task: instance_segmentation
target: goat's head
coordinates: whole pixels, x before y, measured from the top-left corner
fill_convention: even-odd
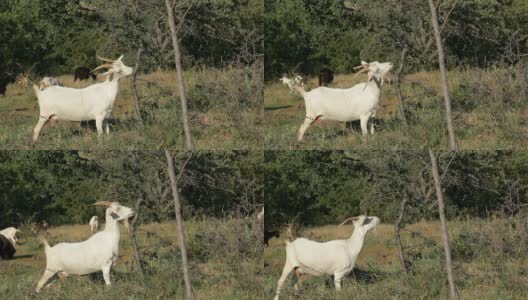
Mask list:
[[[122,78],[128,76],[132,74],[133,70],[132,68],[125,65],[122,61],[123,55],[122,55],[116,60],[112,60],[110,59],[97,56],[97,58],[103,61],[108,62],[106,63],[101,65],[92,70],[92,73],[99,69],[105,68],[108,69],[105,73],[101,74],[104,75],[109,75],[114,77],[112,78],[118,78],[116,79]]]
[[[116,221],[116,222],[123,221],[125,226],[129,228],[128,219],[134,216],[135,214],[134,210],[128,207],[120,205],[118,202],[103,201],[99,201],[95,203],[93,204],[96,205],[103,206],[107,207],[106,212],[106,216],[108,220],[108,216],[109,217]]]
[[[349,218],[342,222],[339,226],[341,226],[349,222],[349,221],[353,221],[353,226],[354,224],[355,229],[361,229],[365,231],[366,232],[373,228],[377,226],[381,221],[378,217],[372,216],[360,215],[362,216],[353,217]]]
[[[369,63],[362,61],[360,66],[354,68],[355,70],[360,69],[359,70],[354,77],[362,73],[368,72],[368,81],[366,82],[370,82],[372,79],[374,77],[380,80],[391,70],[393,66],[392,63],[388,62],[382,63],[376,61]]]

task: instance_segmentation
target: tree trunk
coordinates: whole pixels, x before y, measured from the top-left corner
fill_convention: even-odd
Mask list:
[[[182,120],[184,129],[185,137],[185,149],[190,150],[194,150],[194,146],[191,133],[188,115],[186,94],[185,91],[185,86],[183,70],[181,61],[181,57],[178,38],[177,33],[174,16],[173,8],[171,5],[170,0],[165,0],[168,16],[168,20],[170,28],[173,45],[177,75],[180,98],[182,113]]]
[[[189,268],[187,254],[187,250],[185,234],[184,225],[182,217],[181,208],[181,203],[177,186],[177,181],[175,176],[174,165],[172,157],[169,151],[165,149],[165,155],[167,160],[169,179],[170,177],[172,191],[174,200],[175,211],[177,226],[178,235],[180,251],[182,260],[182,265],[186,296],[185,299],[188,300],[194,300],[194,296],[190,279]]]
[[[136,205],[135,209],[136,213],[130,225],[131,229],[131,233],[130,233],[132,241],[132,243],[134,251],[134,258],[136,262],[141,279],[143,284],[145,283],[143,281],[144,275],[139,254],[137,240],[137,221],[139,217],[140,211],[140,205],[143,200],[142,198],[139,198],[136,203]]]
[[[447,72],[445,66],[445,58],[439,26],[436,7],[434,5],[432,0],[428,0],[432,16],[432,23],[435,34],[435,36],[438,52],[439,61],[439,65],[441,73],[442,81],[442,88],[444,96],[446,113],[447,125],[448,132],[449,136],[449,142],[451,150],[458,150],[458,147],[453,125],[452,119],[451,106],[451,102],[448,87],[447,76]]]
[[[430,160],[431,160],[432,172],[436,190],[439,213],[441,223],[442,237],[445,253],[446,264],[446,268],[450,292],[450,298],[453,300],[457,300],[458,298],[454,278],[449,240],[446,217],[445,216],[445,205],[442,192],[439,173],[438,170],[438,166],[436,158],[432,150],[429,150]]]
[[[405,205],[408,200],[407,197],[404,197],[401,202],[400,209],[400,214],[394,226],[395,232],[395,236],[399,253],[399,256],[400,260],[404,273],[408,273],[407,268],[405,261],[402,244],[401,241],[400,233],[401,225],[404,215]]]
[[[132,94],[135,100],[135,107],[136,113],[140,126],[143,127],[144,125],[141,115],[139,100],[137,92],[136,79],[137,81],[137,73],[139,66],[140,56],[143,50],[144,49],[140,48],[137,53],[135,66],[133,70],[131,84],[131,88]]]
[[[408,124],[407,119],[405,114],[405,110],[402,93],[401,90],[401,72],[403,71],[406,54],[408,50],[407,46],[406,46],[402,49],[401,54],[400,65],[395,75],[395,80],[396,90],[399,101],[399,107],[401,118],[405,128],[407,128]]]

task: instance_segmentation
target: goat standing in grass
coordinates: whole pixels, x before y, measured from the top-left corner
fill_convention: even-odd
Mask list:
[[[368,71],[368,79],[366,83],[361,83],[347,89],[340,89],[323,87],[319,87],[307,92],[301,87],[297,85],[293,87],[303,96],[305,101],[306,115],[303,123],[300,127],[298,133],[298,142],[302,141],[305,132],[310,125],[317,119],[326,120],[331,120],[343,122],[348,122],[360,119],[362,134],[367,136],[367,124],[370,118],[374,117],[379,109],[379,104],[382,81],[385,74],[393,67],[390,62],[383,63],[375,62],[367,63],[362,61],[362,65],[355,68],[359,70],[355,76]],[[374,134],[374,126],[371,122],[371,134]]]
[[[283,271],[278,283],[275,300],[279,300],[280,291],[288,275],[295,269],[298,280],[302,274],[309,274],[315,276],[330,275],[334,275],[334,281],[336,290],[341,290],[341,279],[353,270],[357,257],[362,249],[363,243],[368,231],[380,223],[380,219],[376,217],[364,216],[360,216],[347,219],[341,225],[349,221],[354,221],[354,231],[348,240],[334,240],[322,243],[303,238],[299,238],[291,242],[286,241],[286,260]],[[299,282],[298,281],[294,287],[297,291]]]
[[[109,69],[102,75],[108,75],[105,81],[80,89],[71,88],[56,86],[49,87],[42,91],[38,86],[34,85],[34,89],[38,99],[40,109],[40,113],[38,122],[34,129],[33,142],[37,141],[42,128],[49,119],[57,120],[84,121],[95,120],[98,134],[100,137],[103,132],[103,122],[106,128],[106,133],[109,134],[109,128],[108,119],[112,111],[118,91],[118,83],[119,79],[127,76],[132,73],[132,69],[122,62],[123,54],[118,59],[114,61],[109,59],[98,57],[101,60],[108,62],[94,69],[93,71],[103,68]]]
[[[106,212],[106,221],[104,230],[93,235],[88,240],[76,243],[59,243],[51,248],[46,239],[40,237],[45,246],[46,262],[47,260],[46,269],[36,288],[37,294],[50,279],[58,275],[61,279],[69,275],[84,275],[100,271],[102,271],[106,285],[111,285],[110,278],[110,270],[112,266],[117,260],[119,252],[119,247],[120,233],[119,222],[123,221],[126,227],[128,227],[128,219],[134,216],[135,213],[133,209],[123,206],[116,202],[100,201],[93,204],[107,207]]]

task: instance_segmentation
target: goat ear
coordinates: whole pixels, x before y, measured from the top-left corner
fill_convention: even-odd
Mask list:
[[[119,219],[119,215],[117,215],[117,214],[113,212],[109,215],[115,220]]]
[[[121,61],[124,56],[125,55],[121,55],[117,60],[117,61]]]

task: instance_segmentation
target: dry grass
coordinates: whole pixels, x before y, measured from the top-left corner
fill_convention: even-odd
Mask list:
[[[305,111],[303,99],[295,92],[289,94],[289,89],[278,81],[268,83],[264,89],[265,131],[266,149],[372,149],[395,150],[428,148],[439,149],[448,149],[448,143],[439,72],[419,72],[406,75],[403,81],[402,90],[410,124],[409,128],[405,128],[401,122],[396,94],[394,85],[385,84],[382,89],[379,111],[375,119],[377,131],[374,136],[369,135],[365,142],[361,137],[359,122],[353,122],[347,126],[342,123],[318,121],[307,130],[303,142],[297,143],[296,138],[298,129],[303,121]],[[461,149],[528,149],[528,141],[524,138],[528,133],[528,124],[525,120],[528,113],[528,105],[523,100],[528,93],[528,84],[520,79],[528,76],[528,69],[522,66],[512,70],[495,69],[483,70],[478,69],[454,70],[449,73],[449,82],[452,101],[455,130]],[[346,88],[365,80],[362,76],[352,80],[352,74],[336,75],[331,87]],[[309,78],[306,91],[316,87],[317,83],[315,78]],[[509,78],[509,73],[515,73],[516,79]]]
[[[91,299],[102,299],[130,297],[141,299],[183,299],[183,278],[181,274],[181,263],[175,223],[155,223],[140,226],[138,230],[138,242],[146,276],[143,286],[138,275],[130,239],[124,227],[122,227],[119,257],[111,273],[112,288],[106,288],[100,271],[93,276],[69,276],[64,283],[57,282],[48,289],[44,290],[41,295],[47,299],[72,299],[84,294]],[[220,220],[204,219],[200,221],[190,220],[186,222],[186,233],[193,286],[197,299],[247,299],[256,294],[255,290],[262,286],[258,273],[262,267],[262,246],[254,240],[259,236],[244,236],[244,224],[248,226],[255,225],[244,220],[230,219]],[[34,236],[27,232],[21,232],[20,244],[13,260],[0,260],[0,291],[3,299],[17,299],[32,297],[34,287],[45,269],[45,258],[43,249]],[[50,228],[46,234],[51,245],[65,241],[72,242],[86,240],[91,234],[88,225],[69,225]],[[232,247],[247,247],[248,242],[261,248],[239,253],[219,244],[219,240],[232,242]],[[219,237],[218,240],[202,238],[206,232]],[[204,254],[201,249],[210,249],[211,253]],[[252,287],[246,291],[245,287]],[[259,232],[255,227],[254,232]]]
[[[394,238],[393,225],[381,224],[367,236],[362,251],[357,260],[354,274],[346,277],[343,284],[343,290],[336,294],[333,283],[329,278],[313,277],[303,282],[303,288],[299,296],[294,296],[293,287],[293,274],[288,278],[282,293],[282,299],[294,299],[300,296],[301,299],[390,299],[448,299],[447,279],[445,275],[443,251],[441,245],[441,238],[438,222],[422,222],[407,226],[402,233],[402,240],[406,257],[410,264],[410,271],[406,276],[402,271]],[[479,250],[472,259],[465,259],[458,254],[466,248],[462,246],[468,241],[464,234],[471,232],[491,236],[495,246],[501,240],[512,240],[520,234],[508,233],[511,221],[499,220],[482,220],[450,221],[449,226],[455,269],[456,280],[461,299],[520,299],[524,288],[528,282],[523,273],[526,269],[526,249],[513,255],[496,250]],[[275,292],[277,281],[281,274],[285,258],[284,243],[282,239],[270,239],[270,247],[264,249],[264,260],[267,265],[264,272],[266,293],[270,298]],[[300,236],[320,241],[348,238],[353,230],[351,225],[340,227],[330,225],[305,229]],[[490,257],[490,251],[496,252],[494,257]],[[517,221],[526,225],[525,220]],[[475,243],[469,246],[477,248]]]
[[[179,149],[183,148],[183,133],[180,114],[180,106],[175,72],[159,71],[138,76],[138,91],[145,125],[143,129],[138,122],[129,79],[120,80],[120,87],[110,122],[111,134],[103,137],[102,142],[98,141],[94,122],[84,123],[61,121],[55,129],[48,124],[43,128],[39,142],[35,145],[32,141],[32,131],[38,119],[38,104],[32,88],[21,90],[15,85],[8,85],[6,98],[0,98],[0,143],[3,149],[63,149],[126,150],[151,150],[164,148]],[[262,120],[262,88],[258,83],[259,66],[252,66],[245,68],[230,67],[223,69],[191,69],[186,71],[186,83],[189,105],[191,128],[195,144],[198,149],[262,149],[262,133],[259,126]],[[57,77],[67,86],[80,88],[93,84],[92,80],[73,83],[73,76],[66,75]],[[196,93],[199,84],[203,85],[224,84],[225,90],[219,91],[215,89],[205,96]],[[247,73],[252,75],[249,82],[241,82],[239,76]],[[201,105],[215,103],[205,109],[196,106],[199,100]],[[214,93],[221,93],[221,97]]]

